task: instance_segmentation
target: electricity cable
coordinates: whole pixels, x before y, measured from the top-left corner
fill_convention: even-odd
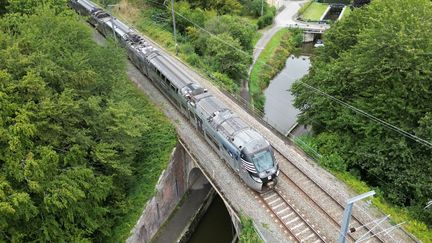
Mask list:
[[[389,124],[385,126],[395,127],[391,130],[397,131],[403,135],[415,140],[415,141],[423,144],[422,141],[425,142],[424,146],[432,147],[432,143],[425,140],[417,137],[403,130],[372,115],[355,107],[348,104],[312,86],[305,84],[309,88],[335,101],[344,106],[346,106],[351,109],[356,109],[361,114],[370,118],[379,123],[384,122],[384,125]],[[213,36],[222,42],[234,49],[240,52],[249,56],[249,54],[244,51],[233,46],[219,38],[212,33],[206,30],[197,24],[196,24],[182,15],[177,12],[174,12],[178,15],[207,33]],[[369,215],[367,211],[366,211],[359,205],[353,205],[357,207],[372,219],[373,217]],[[308,146],[316,155],[321,155],[313,148]],[[313,174],[316,178],[317,177],[316,173],[307,168],[306,170]],[[293,136],[289,133],[289,138],[293,141]],[[343,198],[348,199],[346,196],[338,194]],[[161,4],[154,2],[152,2],[160,5],[163,5]],[[242,97],[236,97],[238,98],[245,99]],[[269,65],[264,63],[267,67]],[[263,113],[260,109],[259,112]],[[300,142],[304,143],[301,139]],[[147,2],[151,2],[153,1],[149,1]]]
[[[381,124],[386,127],[414,141],[430,148],[432,148],[432,143],[426,140],[404,130],[396,126],[373,115],[365,111],[347,103],[327,93],[304,82],[300,80],[297,80],[300,84],[313,91],[347,108],[352,110],[357,113],[371,120]],[[179,16],[198,28],[231,48],[244,54],[245,55],[250,56],[250,54],[230,44],[191,20],[174,10],[175,14]],[[163,4],[151,1],[147,1],[160,5]],[[261,63],[268,67],[270,67],[267,63]],[[280,74],[283,75],[287,78],[287,74]],[[166,4],[162,6],[168,7]]]

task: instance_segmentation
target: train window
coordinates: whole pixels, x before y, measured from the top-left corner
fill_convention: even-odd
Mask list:
[[[195,120],[195,116],[193,112],[191,111],[189,111],[190,115],[190,117],[194,120]]]
[[[207,138],[218,148],[219,148],[219,146],[217,142],[213,136],[206,133]]]
[[[176,88],[172,85],[171,84],[171,89],[174,91],[176,91]]]
[[[240,157],[244,160],[246,160],[245,153],[244,155],[243,150],[240,155]]]

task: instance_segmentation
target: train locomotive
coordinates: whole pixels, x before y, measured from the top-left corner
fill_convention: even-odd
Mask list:
[[[266,191],[273,188],[277,182],[277,176],[279,172],[278,165],[271,146],[267,140],[255,130],[250,127],[220,101],[174,63],[141,37],[136,31],[104,11],[95,4],[87,0],[70,0],[69,5],[79,13],[88,17],[88,21],[105,36],[112,35],[127,51],[127,55],[137,68],[151,80],[171,101],[202,135],[218,154],[241,178],[249,187],[259,192]]]

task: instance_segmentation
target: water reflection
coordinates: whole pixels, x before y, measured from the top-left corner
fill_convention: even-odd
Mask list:
[[[264,119],[279,131],[285,135],[288,131],[296,122],[299,111],[293,105],[294,98],[289,90],[294,82],[308,73],[310,65],[310,60],[308,55],[312,51],[313,43],[311,43],[312,46],[308,45],[303,48],[301,52],[302,55],[296,56],[292,55],[287,59],[285,68],[271,81],[269,87],[264,92],[266,98],[264,110],[265,114]]]
[[[196,230],[193,234],[191,238],[187,243],[200,243],[204,242],[209,243],[231,243],[235,234],[235,230],[232,225],[230,216],[222,200],[219,196],[216,196],[205,215],[201,220]]]

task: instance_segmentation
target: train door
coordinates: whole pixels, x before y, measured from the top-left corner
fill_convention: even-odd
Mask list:
[[[197,123],[198,131],[203,134],[204,134],[203,127],[202,128],[203,123],[201,119],[197,116],[196,119],[197,119]]]
[[[235,169],[236,172],[238,172],[240,168],[239,169],[240,163],[239,155],[236,151],[236,153],[233,160],[233,165]]]
[[[144,61],[145,59],[144,63],[145,67],[145,72],[148,77],[149,72],[149,68],[150,64],[149,60],[147,58],[143,58]]]

